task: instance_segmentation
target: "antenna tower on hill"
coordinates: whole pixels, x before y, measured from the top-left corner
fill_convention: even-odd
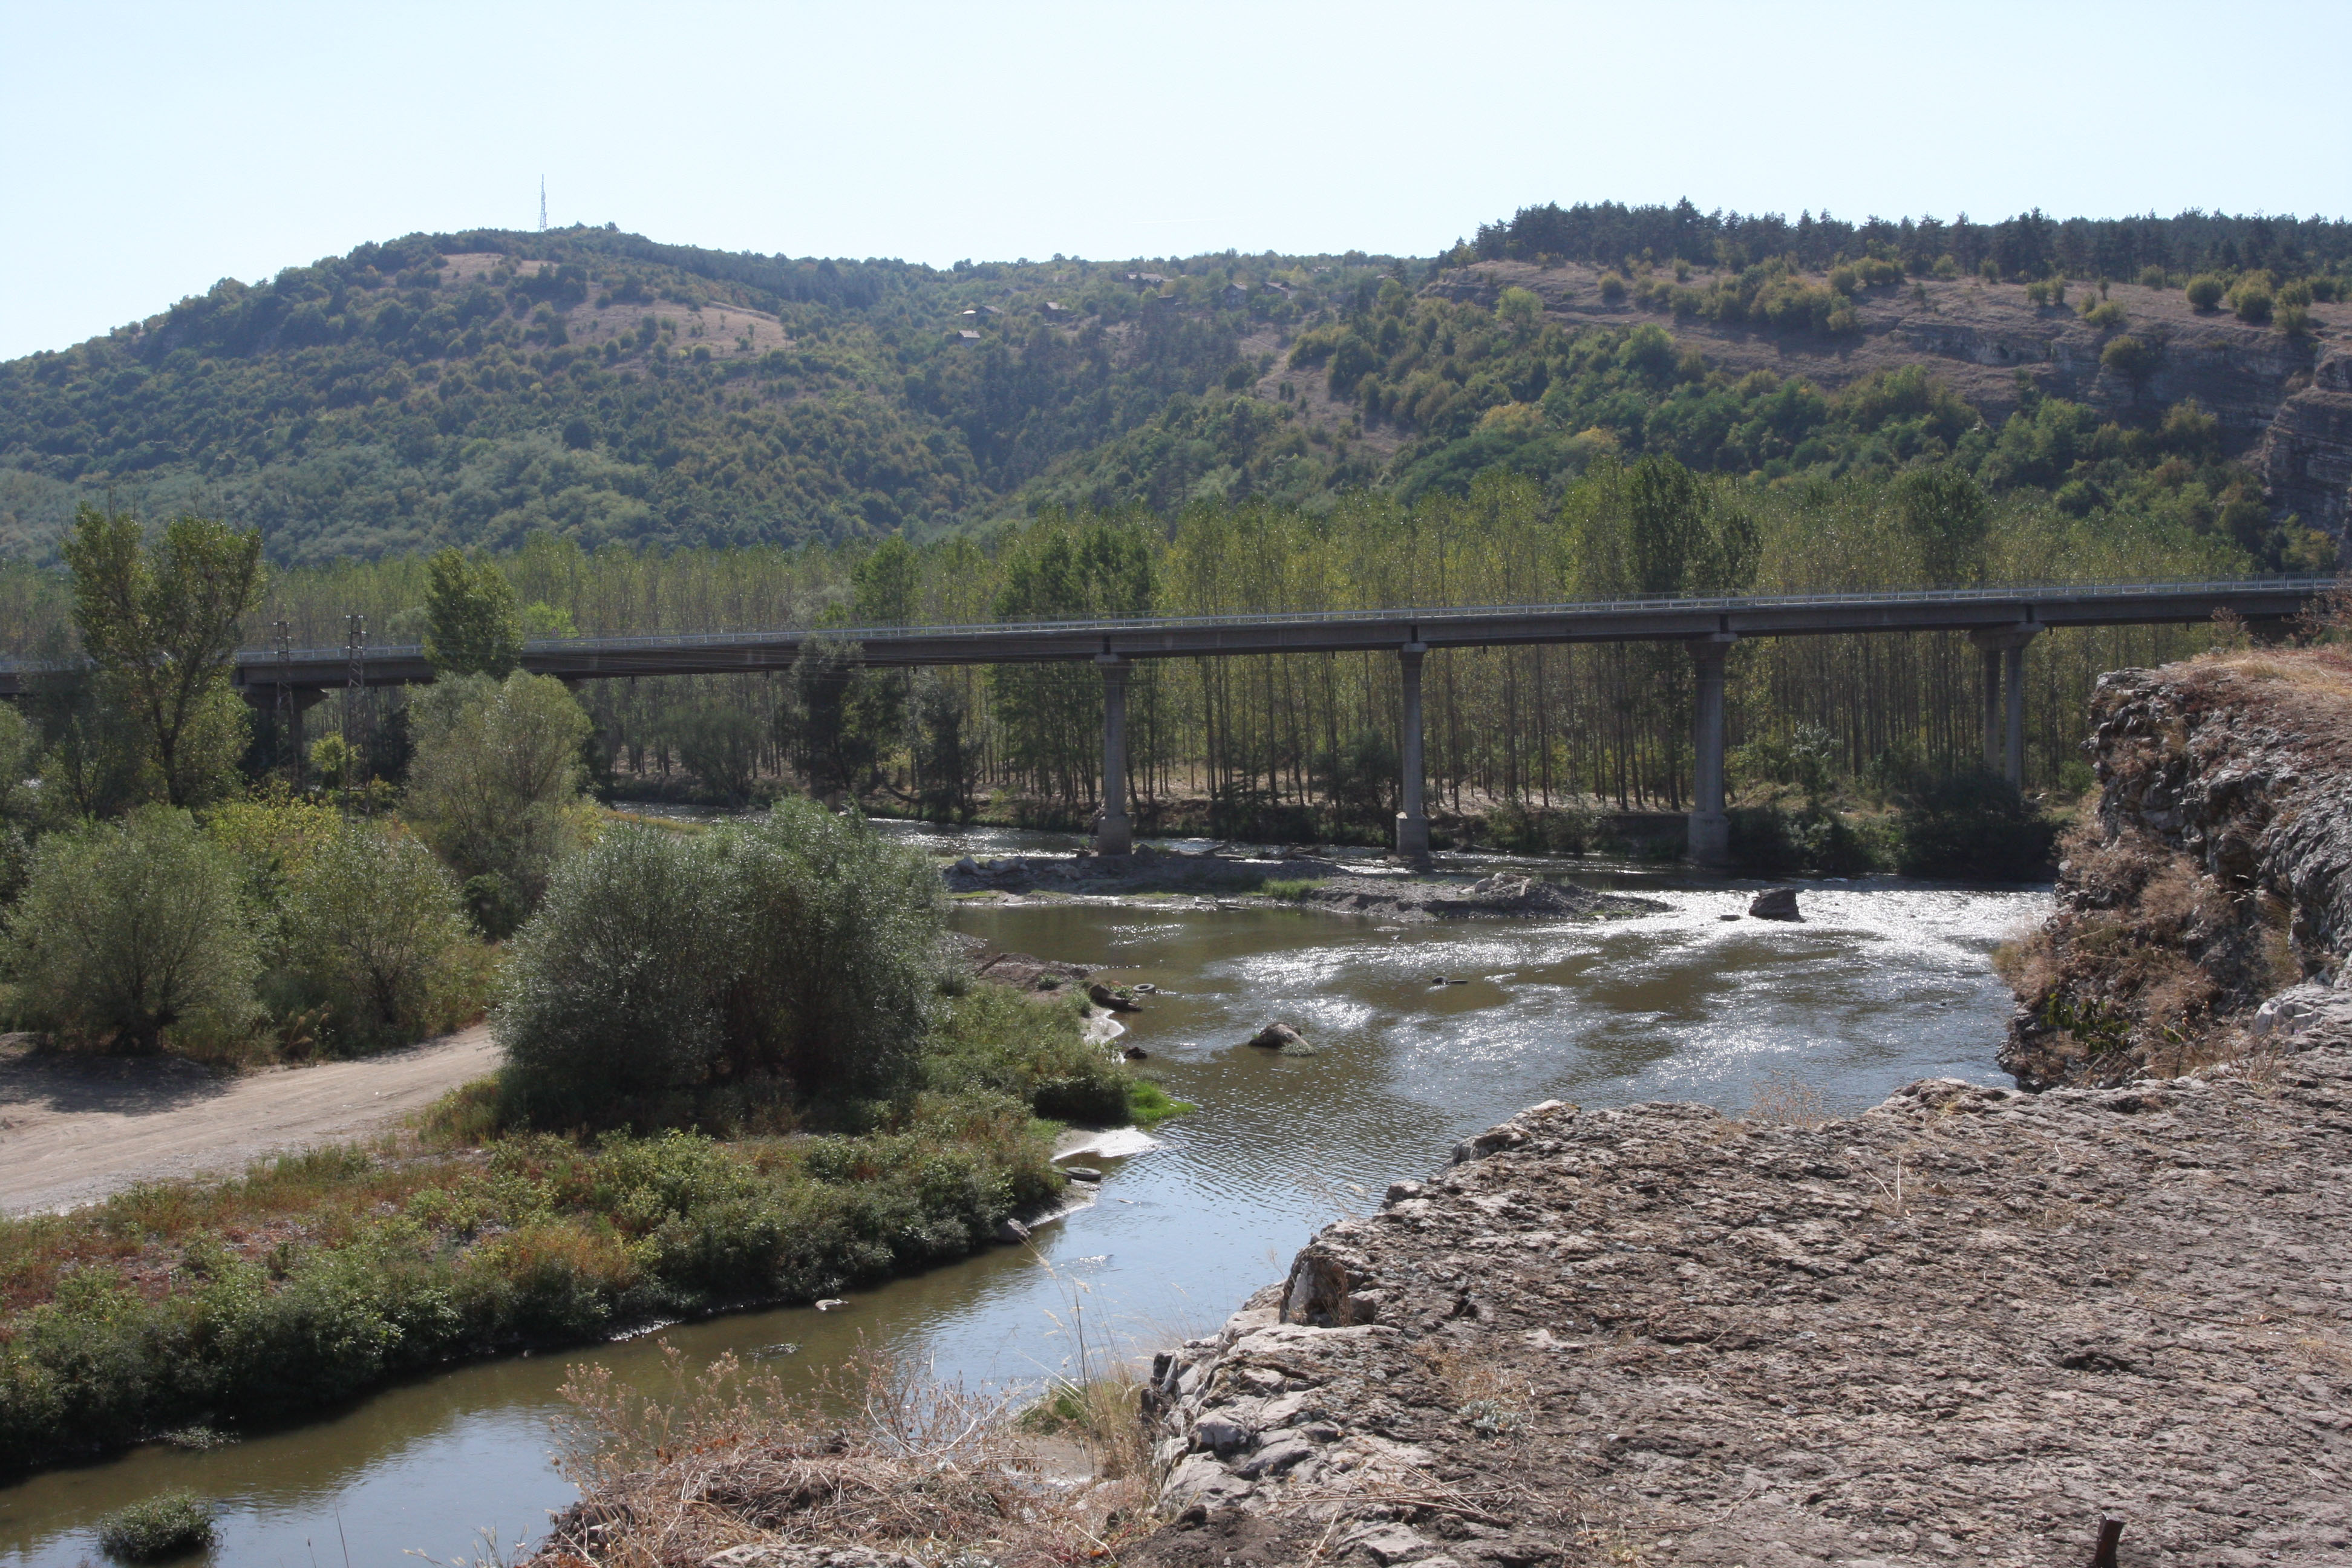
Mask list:
[[[544,177],[542,175],[540,196],[539,231],[544,233],[548,226]]]

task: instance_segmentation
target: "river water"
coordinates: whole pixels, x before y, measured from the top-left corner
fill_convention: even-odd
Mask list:
[[[1196,910],[1097,903],[957,909],[953,923],[1000,947],[1114,969],[1109,980],[1160,987],[1128,1029],[1170,1091],[1201,1108],[1158,1129],[1153,1150],[1108,1161],[1099,1201],[1039,1231],[1037,1253],[1009,1247],[851,1298],[845,1310],[751,1312],[604,1347],[466,1365],[382,1391],[320,1419],[201,1454],[152,1446],[96,1464],[55,1469],[0,1490],[0,1565],[63,1568],[99,1558],[91,1523],[102,1512],[168,1488],[188,1488],[218,1505],[221,1565],[370,1565],[472,1558],[491,1536],[509,1552],[574,1495],[551,1465],[549,1424],[568,1364],[593,1359],[651,1387],[666,1341],[697,1365],[720,1353],[796,1342],[799,1352],[767,1364],[804,1379],[865,1340],[970,1384],[1013,1385],[1072,1366],[1079,1321],[1089,1342],[1146,1351],[1213,1325],[1332,1217],[1373,1206],[1387,1183],[1432,1172],[1459,1138],[1548,1098],[1601,1107],[1664,1097],[1746,1110],[1759,1090],[1817,1093],[1830,1110],[1860,1109],[1922,1076],[1991,1079],[2007,1003],[1988,960],[1998,942],[2045,911],[2044,890],[1945,889],[1882,879],[1806,885],[1799,926],[1721,919],[1743,909],[1753,887],[1676,871],[1583,861],[1575,879],[1664,901],[1666,911],[1604,923],[1402,925],[1292,909]],[[1047,836],[893,829],[937,849],[1032,849],[1066,845]],[[1238,1043],[1276,1018],[1298,1027],[1323,1054],[1287,1059]]]

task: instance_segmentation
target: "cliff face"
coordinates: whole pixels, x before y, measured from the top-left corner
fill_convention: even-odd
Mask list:
[[[2306,524],[2345,538],[2352,508],[2352,353],[2335,347],[2320,356],[2306,384],[2289,378],[2289,395],[2276,408],[2251,460],[2265,480],[2273,505],[2297,512]]]
[[[2093,751],[2104,792],[2098,814],[2063,845],[2056,910],[2047,926],[2004,958],[2020,1002],[2000,1063],[2029,1089],[2066,1082],[2109,1083],[2228,1058],[2320,1016],[2352,1016],[2352,658],[2325,649],[2257,652],[2103,678],[2093,700]]]
[[[1541,1105],[1465,1145],[1438,1177],[1392,1187],[1377,1215],[1331,1226],[1220,1332],[1160,1361],[1152,1388],[1169,1526],[1127,1562],[1189,1568],[1328,1563],[1353,1568],[1551,1568],[1557,1564],[2030,1564],[2086,1561],[2102,1517],[2125,1521],[2122,1562],[2147,1565],[2344,1563],[2352,1537],[2352,1255],[2339,1220],[2352,1181],[2352,1050],[2324,1047],[2199,1079],[2032,1095],[1938,1080],[1912,1086],[1860,1118],[1812,1126],[1730,1122],[1696,1106],[1645,1105],[1600,1113]]]

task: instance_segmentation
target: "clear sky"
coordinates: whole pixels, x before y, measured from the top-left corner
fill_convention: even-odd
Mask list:
[[[1426,255],[1524,204],[1692,199],[1704,208],[1995,217],[2036,205],[2064,216],[2206,208],[2341,216],[2352,211],[2352,131],[2341,89],[2352,48],[2352,4],[2000,4],[1955,5],[1685,4],[1255,5],[565,4],[105,4],[91,0],[0,0],[0,358],[70,344],[233,276],[248,279],[406,231],[535,226],[542,174],[552,223],[593,222],[711,247],[928,260],[1360,249]]]

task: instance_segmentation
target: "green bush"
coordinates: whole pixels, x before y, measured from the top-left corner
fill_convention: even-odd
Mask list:
[[[2111,341],[2102,349],[2101,361],[2103,366],[2137,384],[2153,372],[2160,361],[2160,350],[2148,342],[2133,335],[2123,335]]]
[[[185,812],[152,805],[119,821],[47,837],[38,845],[24,895],[8,917],[13,969],[26,1007],[42,1026],[93,1041],[110,1037],[121,1048],[152,1052],[166,1029],[205,1015],[236,1026],[253,1016],[257,946],[239,899],[237,869],[228,852],[199,831]]]
[[[711,1111],[716,1090],[730,1104],[887,1096],[908,1085],[938,999],[941,889],[928,857],[886,841],[862,819],[793,797],[759,822],[690,837],[628,827],[614,832],[559,872],[543,907],[516,940],[497,1022],[521,1113],[536,1121],[665,1122]]]
[[[2260,324],[2270,321],[2273,311],[2273,296],[2268,288],[2258,282],[2242,282],[2230,295],[2231,303],[2238,319],[2248,323]]]
[[[2307,335],[2310,330],[2310,311],[2305,305],[2291,304],[2280,306],[2276,311],[2274,323],[2281,331],[2290,337],[2299,338]]]
[[[2227,290],[2227,282],[2218,275],[2201,274],[2192,278],[2185,287],[2184,294],[2190,305],[2199,311],[2210,311],[2218,306]]]
[[[2142,287],[2153,289],[2161,289],[2168,286],[2169,279],[2166,269],[2161,266],[2152,264],[2142,268],[2138,276],[2138,282]]]
[[[1759,875],[1784,876],[1802,871],[1829,876],[1854,876],[1883,868],[1888,857],[1850,818],[1824,805],[1814,805],[1790,814],[1777,806],[1742,807],[1730,812],[1729,857],[1734,867]]]
[[[153,1497],[101,1516],[96,1528],[100,1544],[108,1554],[131,1563],[152,1562],[190,1553],[212,1546],[216,1536],[209,1507],[188,1492],[169,1492]]]
[[[1979,769],[1915,780],[1903,794],[1899,868],[1908,875],[2028,880],[2046,873],[2057,827],[2025,801],[2017,787],[2000,773]]]
[[[2100,330],[2121,326],[2127,320],[2127,314],[2121,304],[2111,300],[2103,299],[2095,301],[2086,300],[2083,314],[2085,323]]]
[[[372,821],[347,822],[308,857],[290,879],[279,929],[284,962],[314,1001],[328,1005],[333,1032],[349,1046],[362,1047],[410,1042],[451,1022],[474,945],[453,879],[424,845],[406,833]]]

